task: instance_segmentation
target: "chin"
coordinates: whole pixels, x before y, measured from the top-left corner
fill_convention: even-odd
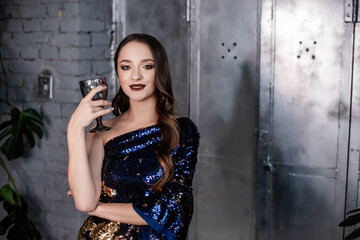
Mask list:
[[[142,101],[147,100],[152,98],[156,99],[155,94],[149,93],[143,93],[139,92],[139,93],[130,92],[129,94],[125,94],[129,97],[129,99],[137,101]]]
[[[136,101],[139,102],[148,101],[152,99],[154,99],[156,102],[156,98],[155,95],[140,96],[128,95],[130,100]]]

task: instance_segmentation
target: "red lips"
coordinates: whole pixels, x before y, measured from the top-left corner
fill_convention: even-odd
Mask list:
[[[146,85],[142,84],[132,84],[131,86],[130,84],[130,89],[134,91],[139,91],[144,89]]]

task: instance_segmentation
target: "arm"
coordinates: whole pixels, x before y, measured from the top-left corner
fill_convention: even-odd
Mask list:
[[[104,149],[102,143],[101,136],[94,134],[88,134],[86,142],[88,153],[89,164],[85,164],[86,168],[88,166],[90,167],[88,171],[91,175],[86,179],[84,175],[80,180],[85,180],[83,184],[91,185],[86,181],[91,181],[93,178],[93,183],[94,189],[90,189],[95,192],[89,194],[85,192],[81,193],[78,192],[78,197],[74,196],[76,206],[79,211],[87,212],[90,215],[94,215],[106,219],[113,221],[136,225],[147,225],[146,221],[135,212],[131,203],[104,203],[98,202],[101,190],[101,174],[102,160],[104,157]],[[83,202],[80,198],[81,194],[88,195],[95,194],[94,202],[90,202],[97,207],[89,206],[84,206],[84,204],[90,204],[89,201]],[[84,188],[77,182],[80,189],[77,191],[89,191],[89,188]],[[79,165],[78,167],[74,166],[71,168],[74,169],[82,168],[84,167]]]
[[[180,143],[172,152],[174,163],[174,176],[163,186],[161,191],[151,191],[145,192],[142,198],[133,202],[133,208],[148,224],[154,230],[165,235],[168,240],[185,239],[191,219],[193,208],[192,181],[197,161],[199,141],[199,134],[196,126],[188,119],[182,119],[180,123],[181,134]]]
[[[106,100],[92,101],[92,99],[97,92],[104,90],[105,87],[99,86],[91,91],[87,96],[83,98],[79,105],[71,117],[68,126],[67,133],[69,157],[68,174],[68,180],[71,192],[74,199],[76,208],[80,211],[91,211],[96,207],[100,194],[101,188],[100,184],[102,159],[103,159],[104,151],[100,134],[89,134],[85,141],[85,129],[96,117],[104,115],[112,111],[112,108],[103,110],[101,107],[112,104]]]
[[[88,212],[89,215],[93,215],[99,217],[113,221],[118,222],[135,225],[148,225],[146,221],[136,213],[132,205],[132,203],[103,203],[99,202],[95,210]]]

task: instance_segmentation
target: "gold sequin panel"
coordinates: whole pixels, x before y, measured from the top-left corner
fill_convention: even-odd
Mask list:
[[[116,190],[110,188],[106,186],[105,185],[103,180],[102,182],[101,195],[107,197],[112,197],[116,196]]]
[[[92,216],[85,221],[79,232],[77,240],[89,240],[87,239],[96,240],[133,240],[138,239],[140,231],[140,227],[132,225],[130,227],[125,223],[123,228],[121,222],[115,222],[102,219],[98,224],[94,220],[99,219],[97,220],[101,219],[96,217]]]

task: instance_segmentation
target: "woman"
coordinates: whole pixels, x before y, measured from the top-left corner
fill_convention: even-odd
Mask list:
[[[173,109],[174,103],[168,62],[165,50],[154,37],[144,34],[133,34],[126,37],[119,45],[114,58],[115,67],[121,86],[113,101],[111,108],[103,109],[103,107],[111,105],[107,100],[92,101],[93,95],[106,88],[102,86],[95,88],[82,100],[70,119],[68,126],[68,137],[69,159],[68,179],[71,192],[77,209],[90,215],[85,221],[79,232],[78,239],[185,239],[192,215],[193,203],[191,186],[197,158],[199,135],[196,127],[190,119],[177,116]],[[96,117],[109,114],[112,110],[116,118],[104,121],[104,125],[112,127],[110,131],[99,133],[89,133],[85,140],[85,129]]]

